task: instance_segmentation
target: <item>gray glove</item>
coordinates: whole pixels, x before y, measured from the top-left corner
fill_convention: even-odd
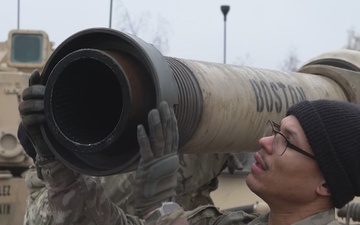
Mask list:
[[[35,70],[32,74],[29,80],[29,87],[25,89],[22,94],[23,101],[19,105],[19,110],[22,121],[18,132],[25,132],[22,130],[25,130],[27,136],[30,140],[38,156],[36,160],[34,159],[38,163],[42,164],[50,162],[54,160],[54,156],[46,144],[43,138],[41,133],[40,126],[45,123],[44,106],[44,99],[45,86],[40,84],[40,75],[38,70]],[[24,147],[25,151],[28,151],[25,145]]]
[[[162,202],[172,200],[176,194],[175,190],[177,182],[176,176],[179,165],[179,159],[177,154],[178,146],[178,131],[176,118],[173,109],[169,107],[166,102],[160,102],[159,110],[155,109],[151,110],[148,115],[149,131],[149,137],[148,137],[142,124],[138,126],[137,131],[138,140],[140,147],[140,152],[141,158],[137,170],[135,180],[135,214],[143,218],[146,215],[153,210],[161,206]]]

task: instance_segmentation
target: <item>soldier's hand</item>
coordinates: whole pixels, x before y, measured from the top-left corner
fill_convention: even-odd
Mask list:
[[[161,203],[165,201],[170,201],[175,196],[176,176],[179,165],[179,161],[177,153],[178,147],[178,131],[176,118],[173,109],[169,107],[166,102],[161,102],[158,110],[156,109],[151,110],[148,115],[149,131],[149,137],[146,133],[143,125],[139,125],[137,131],[141,157],[136,174],[135,191],[135,212],[137,216],[143,217],[153,210],[161,206]]]
[[[45,86],[40,84],[40,75],[38,70],[35,70],[32,74],[29,80],[29,87],[23,90],[22,97],[23,101],[19,105],[19,110],[21,118],[21,122],[18,133],[25,132],[27,136],[30,140],[34,147],[36,152],[41,158],[45,159],[43,162],[50,161],[54,158],[52,153],[46,144],[42,136],[40,128],[43,123],[45,123],[44,106],[44,100]],[[32,156],[31,148],[23,146],[30,156]]]

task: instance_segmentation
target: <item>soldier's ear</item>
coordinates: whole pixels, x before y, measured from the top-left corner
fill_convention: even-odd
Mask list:
[[[331,194],[330,190],[327,184],[325,183],[327,182],[323,182],[323,183],[319,185],[316,189],[317,194],[318,194],[322,196],[330,196]]]

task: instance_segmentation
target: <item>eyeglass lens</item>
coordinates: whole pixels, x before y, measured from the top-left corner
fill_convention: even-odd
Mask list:
[[[263,136],[266,137],[275,135],[274,136],[274,138],[272,144],[273,149],[276,154],[281,156],[282,155],[283,155],[287,147],[287,141],[284,136],[280,133],[279,127],[275,126],[277,125],[269,121],[266,126]]]

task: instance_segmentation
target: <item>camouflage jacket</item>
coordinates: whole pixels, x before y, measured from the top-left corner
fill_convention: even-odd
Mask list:
[[[51,164],[44,167],[43,171],[51,182],[46,187],[43,181],[38,179],[35,168],[30,168],[26,175],[26,182],[29,193],[27,201],[27,209],[25,217],[25,224],[53,224],[55,219],[52,215],[55,214],[54,209],[49,206],[49,196],[56,192],[60,195],[68,191],[76,195],[65,194],[63,200],[56,199],[56,205],[60,202],[65,200],[66,197],[77,202],[84,200],[89,200],[94,197],[93,201],[96,201],[95,195],[88,198],[82,197],[76,193],[76,187],[82,190],[84,195],[93,190],[100,199],[107,199],[107,204],[116,206],[113,208],[119,211],[120,207],[123,215],[128,214],[134,214],[134,207],[133,188],[135,176],[135,172],[103,177],[92,177],[78,174],[66,168],[59,163],[54,163],[57,167]],[[177,194],[177,201],[184,209],[189,210],[193,209],[200,205],[209,204],[213,203],[210,197],[210,192],[217,188],[217,176],[224,167],[228,154],[204,154],[200,155],[188,154],[180,155],[180,167],[178,173],[178,184],[176,188]],[[75,190],[62,190],[62,186],[50,185],[57,183],[62,184],[60,180],[52,179],[52,177],[60,177],[65,180],[69,174],[74,177],[72,181],[68,180],[65,182],[69,183],[73,182],[72,186]],[[73,208],[69,205],[66,210],[74,211],[79,210],[79,215],[82,207],[77,207]],[[64,168],[59,171],[59,167]],[[53,174],[50,178],[48,174]],[[134,218],[130,215],[129,218]]]
[[[195,225],[267,225],[268,221],[269,213],[261,215],[257,214],[248,214],[242,211],[232,212],[222,212],[214,206],[201,206],[194,210],[187,212],[185,212],[185,216],[187,219],[188,224]],[[335,218],[335,209],[329,209],[329,210],[322,212],[316,214],[303,220],[296,222],[291,225],[341,225]]]
[[[59,162],[53,162],[46,165],[42,168],[42,173],[46,182],[46,188],[42,187],[44,183],[34,178],[26,177],[29,186],[31,184],[33,192],[30,193],[28,201],[29,206],[27,211],[25,224],[55,224],[62,225],[66,224],[91,225],[99,224],[104,225],[142,225],[146,223],[137,217],[127,214],[120,208],[109,198],[101,184],[101,179],[82,175],[69,169]],[[248,214],[242,211],[236,212],[222,212],[214,206],[210,205],[201,206],[191,211],[184,211],[179,209],[168,215],[162,217],[150,224],[159,225],[239,225],[247,224],[250,225],[260,225],[267,224],[268,214],[259,216],[254,214]],[[335,211],[333,209],[319,213],[295,224],[299,225],[312,224],[339,224],[335,219]]]

